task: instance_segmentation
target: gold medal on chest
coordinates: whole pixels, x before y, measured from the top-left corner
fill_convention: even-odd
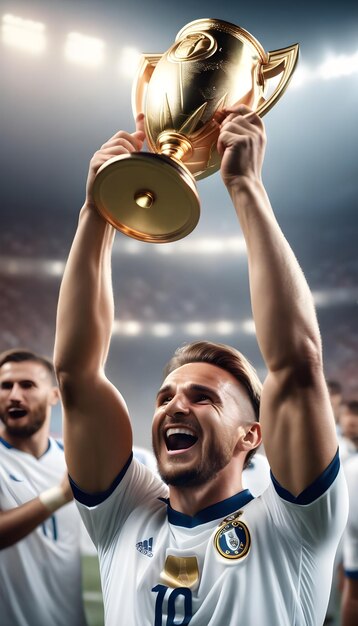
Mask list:
[[[238,518],[242,515],[242,511],[238,511],[224,519],[214,536],[214,544],[216,549],[221,556],[230,560],[238,560],[247,556],[251,546],[251,538],[249,530],[246,524]]]

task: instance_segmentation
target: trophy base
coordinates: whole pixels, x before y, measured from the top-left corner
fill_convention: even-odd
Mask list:
[[[164,155],[136,152],[111,158],[99,168],[94,182],[93,191],[94,199],[99,213],[116,229],[131,237],[142,241],[154,243],[165,243],[178,240],[189,234],[197,225],[200,214],[200,203],[194,178],[186,168],[178,162]]]

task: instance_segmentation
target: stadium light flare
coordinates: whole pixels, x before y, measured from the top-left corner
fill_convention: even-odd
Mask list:
[[[140,52],[134,48],[126,47],[122,51],[119,63],[119,67],[122,74],[130,78],[133,78],[138,68],[139,60],[141,56]]]
[[[98,67],[103,63],[104,59],[105,42],[97,38],[86,36],[76,32],[72,32],[67,35],[65,46],[65,58],[69,61],[81,65],[92,67]]]
[[[134,336],[138,335],[143,334],[143,326],[141,322],[135,320],[131,320],[125,321],[115,319],[114,324],[113,323],[112,333],[117,335]]]
[[[153,323],[149,322],[143,323],[137,320],[123,321],[117,319],[114,323],[113,332],[113,336],[153,336],[164,339],[168,337],[181,334],[186,336],[189,335],[196,337],[212,337],[216,336],[246,334],[250,335],[255,334],[255,327],[252,319],[248,319],[243,321],[223,320],[195,321],[184,323],[157,322]]]
[[[343,76],[348,76],[358,72],[358,51],[351,55],[341,54],[337,56],[331,55],[322,65],[318,67],[317,73],[320,78],[327,80],[337,78]]]
[[[46,49],[46,43],[45,26],[43,23],[25,19],[9,14],[5,14],[2,19],[1,34],[3,43],[8,46],[20,49],[31,54],[40,54]]]
[[[35,54],[45,51],[46,44],[45,24],[5,13],[2,18],[1,32],[3,44]],[[321,65],[311,68],[299,65],[292,78],[291,85],[297,88],[318,79],[323,80],[336,79],[358,73],[358,51],[351,54],[332,54]],[[65,55],[68,61],[87,66],[98,67],[103,63],[105,56],[105,41],[75,32],[70,32],[67,37],[65,45]],[[129,77],[133,77],[137,69],[141,53],[133,47],[127,47],[122,50],[119,62],[120,72]]]

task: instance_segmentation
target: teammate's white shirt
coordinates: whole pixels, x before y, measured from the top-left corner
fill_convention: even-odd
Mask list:
[[[271,481],[270,474],[270,467],[266,456],[260,453],[255,453],[247,467],[242,471],[242,484],[244,489],[249,489],[253,496],[261,495],[269,485]]]
[[[276,483],[270,485],[263,495],[256,499],[246,490],[191,517],[174,511],[166,501],[169,489],[135,459],[130,459],[110,489],[102,495],[85,494],[72,484],[81,514],[98,550],[105,610],[106,626],[185,626],[322,626],[328,600],[334,555],[346,522],[347,512],[347,491],[337,455],[319,479],[296,500]]]
[[[357,453],[345,462],[344,469],[347,483],[349,498],[349,512],[347,525],[343,540],[343,564],[346,575],[351,578],[358,579],[358,453]]]
[[[83,626],[86,622],[83,608],[80,554],[79,550],[81,521],[75,503],[71,502],[58,510],[35,530],[22,540],[0,552],[0,626]],[[37,497],[40,492],[60,483],[66,470],[62,444],[51,437],[47,452],[37,460],[33,455],[18,450],[0,438],[0,509],[3,511],[17,507]]]

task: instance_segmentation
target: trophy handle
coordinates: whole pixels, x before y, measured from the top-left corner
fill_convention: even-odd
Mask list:
[[[281,78],[276,88],[269,98],[263,101],[256,111],[258,115],[262,116],[268,112],[283,94],[287,87],[297,64],[299,48],[299,44],[295,44],[289,47],[269,52],[267,56],[267,62],[262,65],[261,69],[263,86],[265,87],[268,80],[282,73]]]
[[[145,109],[145,104],[146,92],[150,79],[157,64],[162,57],[162,54],[143,54],[140,59],[136,76],[133,82],[132,95],[132,110],[135,118],[140,113],[144,113]]]

